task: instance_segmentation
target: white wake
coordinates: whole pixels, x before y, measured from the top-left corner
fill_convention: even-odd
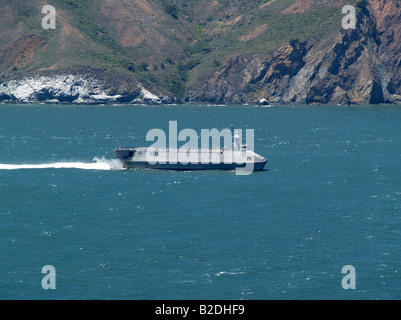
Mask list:
[[[99,159],[100,158],[95,157],[91,163],[83,162],[62,162],[39,164],[0,164],[0,170],[9,170],[32,169],[71,169],[94,170],[123,170],[123,164],[118,159],[108,160],[103,157]]]

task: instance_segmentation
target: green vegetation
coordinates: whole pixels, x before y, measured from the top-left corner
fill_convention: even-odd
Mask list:
[[[43,3],[38,0],[27,1],[15,0],[9,2],[8,6],[12,7],[16,21],[24,20],[22,35],[34,34],[45,40],[48,45],[39,47],[36,53],[36,58],[27,66],[18,66],[19,70],[47,68],[56,65],[61,68],[82,67],[111,70],[127,74],[142,81],[152,82],[179,96],[184,96],[188,82],[222,68],[230,57],[241,54],[266,53],[294,39],[301,41],[313,38],[317,39],[339,31],[342,17],[341,10],[318,1],[305,12],[284,15],[283,11],[292,5],[297,0],[281,0],[277,1],[261,0],[220,0],[216,2],[205,0],[189,0],[185,1],[173,0],[133,0],[128,2],[117,0],[107,3],[103,0],[48,0],[47,4],[55,6],[58,12],[57,30],[50,31],[40,28],[40,20],[43,15],[40,10]],[[360,11],[367,5],[367,0],[363,0],[357,4]],[[0,39],[0,47],[7,45],[7,40]],[[139,16],[135,15],[141,8],[145,8]],[[109,15],[104,14],[106,4]],[[113,14],[112,10],[121,10]],[[336,2],[329,0],[328,4]],[[130,32],[125,36],[125,31]]]
[[[166,13],[173,17],[174,19],[178,19],[178,15],[180,11],[180,10],[177,4],[171,0],[166,0],[168,1],[165,1],[164,9]]]
[[[366,0],[362,0],[357,3],[357,7],[361,9],[366,9],[366,8],[369,4],[370,3]]]
[[[83,1],[79,0],[53,0],[48,2],[56,7],[67,11],[71,13],[75,23],[80,31],[85,35],[89,37],[97,43],[114,50],[118,50],[123,47],[107,32],[106,27],[102,25],[98,18],[97,8],[99,7],[100,0]]]

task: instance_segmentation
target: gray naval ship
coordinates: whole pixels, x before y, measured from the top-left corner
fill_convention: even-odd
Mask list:
[[[240,137],[235,131],[232,148],[216,149],[204,149],[152,148],[148,147],[134,148],[119,148],[115,150],[116,156],[123,164],[124,168],[133,169],[151,169],[183,171],[202,170],[238,170],[262,171],[267,163],[267,159],[249,149],[247,145],[241,144]]]

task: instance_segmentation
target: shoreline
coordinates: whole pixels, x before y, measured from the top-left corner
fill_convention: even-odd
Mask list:
[[[214,104],[201,102],[191,103],[131,103],[101,102],[73,103],[63,102],[55,102],[31,101],[27,102],[19,101],[1,101],[0,105],[19,106],[39,105],[44,106],[74,106],[78,107],[83,106],[101,106],[108,107],[112,106],[153,107],[167,107],[172,106],[189,107],[193,106],[208,107],[254,107],[261,108],[284,107],[344,107],[351,108],[356,107],[395,106],[393,107],[401,106],[401,104],[392,103],[370,104],[355,104],[343,105],[321,104],[274,104],[270,105],[248,104]]]

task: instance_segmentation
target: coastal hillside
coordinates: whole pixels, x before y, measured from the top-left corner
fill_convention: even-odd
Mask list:
[[[213,0],[92,0],[88,1],[74,0],[16,0],[10,1],[0,0],[0,7],[3,14],[0,20],[0,101],[11,102],[94,103],[190,103],[251,104],[267,101],[276,104],[360,104],[401,103],[401,0]],[[345,15],[341,11],[344,5],[353,5],[356,9],[357,20],[356,29],[343,30],[341,23]],[[42,19],[47,16],[41,10],[46,4],[56,8],[56,29],[42,28]]]

